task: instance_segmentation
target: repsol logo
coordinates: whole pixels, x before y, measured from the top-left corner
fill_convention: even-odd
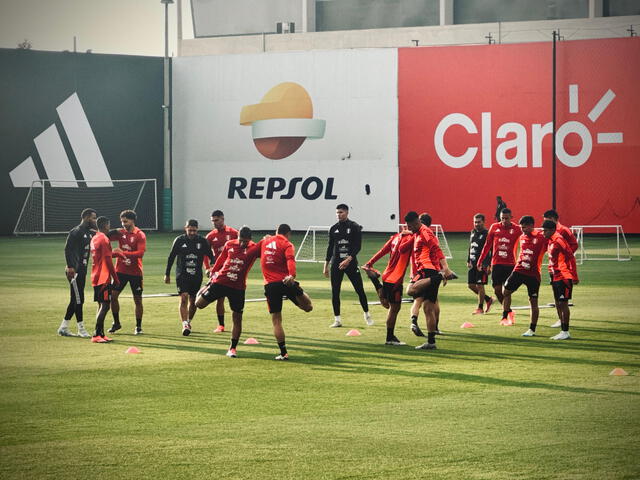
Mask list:
[[[249,199],[292,199],[299,193],[304,199],[311,200],[322,198],[329,200],[334,200],[338,198],[333,192],[334,182],[334,177],[329,177],[324,181],[318,177],[313,176],[308,178],[298,177],[293,177],[288,182],[285,178],[279,177],[254,177],[249,179],[242,177],[231,177],[229,181],[228,198]]]

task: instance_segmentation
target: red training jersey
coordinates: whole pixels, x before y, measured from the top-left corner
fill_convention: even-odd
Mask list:
[[[519,237],[520,252],[518,260],[513,271],[526,275],[533,276],[540,281],[540,273],[543,256],[546,250],[548,241],[541,232],[534,230],[529,234],[524,233]]]
[[[211,282],[227,286],[235,289],[242,290],[246,290],[246,281],[249,271],[256,259],[260,254],[260,249],[261,245],[250,241],[246,247],[241,247],[239,239],[234,239],[227,242],[220,253],[216,256],[216,260],[211,270]]]
[[[421,225],[419,231],[414,234],[413,253],[414,259],[416,264],[417,270],[430,269],[437,270],[437,269],[433,262],[432,258],[435,258],[439,255],[437,251],[440,250],[437,239],[431,229],[425,225]],[[436,250],[433,253],[432,250]]]
[[[516,265],[515,253],[518,243],[518,239],[522,233],[521,226],[511,223],[506,227],[500,222],[491,225],[487,234],[487,237],[481,253],[476,264],[482,265],[484,259],[491,250],[492,256],[491,264],[494,265],[498,264],[503,265]]]
[[[112,276],[114,276],[115,272],[112,261],[112,249],[108,238],[103,232],[99,232],[92,238],[90,246],[92,259],[92,268],[91,277],[92,287],[109,283]]]
[[[211,230],[205,237],[211,247],[212,251],[215,257],[220,254],[225,244],[230,240],[237,239],[239,235],[238,230],[226,225],[222,230],[215,229]],[[205,268],[208,269],[210,264],[208,258],[205,256],[204,262]]]
[[[387,266],[382,275],[383,282],[398,284],[402,283],[411,254],[413,245],[413,236],[410,234],[403,234],[399,233],[392,236],[385,244],[366,264],[371,265],[387,254],[389,254],[389,260]]]
[[[565,279],[578,280],[577,272],[576,261],[570,246],[557,231],[550,237],[547,250],[548,254],[550,271],[553,276],[553,281],[557,281]]]
[[[271,236],[266,236],[261,242],[261,267],[265,284],[282,281],[287,275],[296,276],[296,265],[295,261],[294,248],[290,241],[283,235],[278,234]]]
[[[117,240],[119,243],[119,248],[123,251],[122,256],[117,256],[115,270],[116,272],[133,276],[143,276],[142,263],[142,259],[146,249],[146,235],[138,227],[134,227],[133,232],[128,232],[125,228],[118,229],[116,234],[110,236],[108,240]]]
[[[574,254],[577,250],[579,245],[576,238],[572,232],[569,228],[557,222],[556,225],[556,232],[560,234],[565,240],[571,249]]]

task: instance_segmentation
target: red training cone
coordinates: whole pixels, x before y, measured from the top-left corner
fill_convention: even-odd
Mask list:
[[[136,347],[129,347],[126,351],[125,353],[132,354],[139,354],[142,352]]]
[[[464,322],[461,326],[460,328],[474,328],[475,326],[475,325],[469,322]]]
[[[250,337],[251,338],[247,338],[247,339],[244,343],[244,344],[249,345],[259,344],[260,343],[256,338]]]
[[[625,376],[629,374],[624,370],[625,369],[620,368],[614,368],[610,373],[609,375],[618,376]]]
[[[346,334],[346,336],[359,336],[362,334],[356,329],[350,329]]]

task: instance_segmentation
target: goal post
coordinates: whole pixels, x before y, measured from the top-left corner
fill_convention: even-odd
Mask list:
[[[432,224],[430,227],[436,236],[439,242],[442,251],[446,259],[452,259],[453,256],[446,237],[442,224]],[[398,224],[398,230],[400,231],[406,228],[406,224]]]
[[[580,261],[597,260],[622,261],[628,261],[632,259],[631,254],[622,225],[579,225],[570,227],[579,243]]]
[[[313,262],[317,263],[325,261],[326,249],[328,245],[328,233],[330,226],[309,226],[305,233],[302,241],[296,252],[295,260],[298,262]]]
[[[66,233],[80,222],[80,213],[85,208],[94,208],[100,216],[107,216],[112,222],[117,222],[121,211],[128,209],[135,210],[137,215],[136,225],[143,230],[158,230],[157,191],[157,179],[139,179],[113,180],[109,182],[90,180],[56,180],[42,179],[34,181],[29,189],[14,229],[14,234],[43,234]]]

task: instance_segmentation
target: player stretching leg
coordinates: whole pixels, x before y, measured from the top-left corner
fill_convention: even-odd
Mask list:
[[[212,262],[214,257],[209,244],[206,239],[198,234],[198,221],[190,218],[185,225],[185,234],[175,237],[167,262],[164,279],[165,284],[170,284],[170,274],[173,263],[177,256],[176,277],[177,290],[180,296],[179,311],[182,327],[182,334],[187,337],[191,332],[191,322],[195,314],[196,309],[195,300],[203,279],[202,269],[203,259],[206,255]]]
[[[274,334],[280,350],[280,354],[274,358],[281,361],[289,359],[285,341],[285,334],[282,324],[282,308],[284,295],[288,298],[297,306],[305,312],[309,312],[313,309],[310,297],[304,292],[295,279],[296,273],[296,266],[294,248],[290,241],[291,229],[288,224],[282,224],[277,227],[276,235],[264,237],[261,241],[261,265],[265,286],[265,294],[272,319]]]
[[[487,237],[488,231],[485,227],[485,215],[478,213],[473,218],[474,224],[474,228],[470,233],[470,242],[467,259],[468,275],[468,288],[476,294],[478,298],[478,307],[471,314],[479,314],[488,313],[493,302],[493,298],[487,295],[484,287],[487,283],[488,272],[491,259],[490,253],[486,256],[480,270],[477,269],[477,259],[485,243]],[[486,301],[486,310],[482,309]]]

